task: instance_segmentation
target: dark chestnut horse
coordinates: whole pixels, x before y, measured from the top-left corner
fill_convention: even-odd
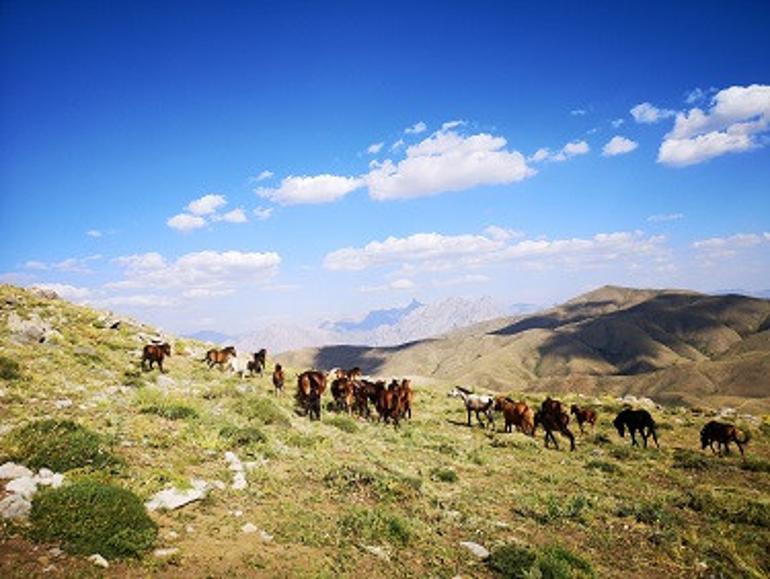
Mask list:
[[[222,371],[230,358],[236,356],[236,349],[232,346],[228,346],[222,349],[212,349],[207,352],[204,360],[208,365],[209,368],[213,368],[214,365],[218,365]]]
[[[323,372],[311,371],[304,372],[298,376],[296,399],[298,405],[301,410],[312,419],[320,419],[321,397],[326,388],[326,376]]]
[[[534,413],[525,402],[517,402],[508,397],[498,396],[495,400],[494,410],[502,412],[505,420],[505,432],[511,433],[513,426],[520,432],[529,435],[533,435],[534,427]]]
[[[719,453],[721,456],[723,448],[725,454],[729,454],[729,443],[733,442],[737,445],[742,456],[744,456],[743,445],[748,443],[750,439],[749,435],[745,434],[741,439],[738,429],[733,425],[716,421],[710,421],[705,425],[701,431],[700,436],[703,450],[709,445],[713,453],[717,453],[713,445],[716,441]]]
[[[284,373],[281,364],[276,364],[272,376],[272,380],[274,387],[274,391],[276,395],[283,392],[283,390],[285,379]]]
[[[575,450],[575,445],[574,436],[568,427],[570,417],[559,400],[554,400],[549,397],[541,404],[541,408],[535,413],[534,420],[533,437],[538,426],[543,426],[545,433],[545,446],[548,447],[550,440],[557,450],[559,446],[553,433],[558,432],[569,439],[571,452]]]
[[[247,369],[251,375],[258,374],[262,377],[266,362],[267,352],[264,348],[253,354],[253,359],[247,363]]]
[[[581,431],[581,433],[584,433],[584,424],[589,424],[594,431],[597,418],[597,412],[590,408],[580,408],[574,404],[571,407],[570,413],[575,416]]]
[[[649,412],[643,409],[636,409],[626,408],[618,414],[613,423],[621,437],[625,437],[625,429],[628,428],[632,441],[632,446],[639,446],[635,436],[636,432],[640,433],[643,439],[644,447],[647,449],[648,439],[651,435],[656,445],[659,449],[659,445],[656,433],[656,424]]]
[[[162,373],[166,373],[163,367],[163,361],[165,356],[171,356],[171,347],[167,342],[162,344],[149,344],[144,346],[141,364],[142,370],[147,371],[152,370],[153,364],[157,363],[159,368]]]

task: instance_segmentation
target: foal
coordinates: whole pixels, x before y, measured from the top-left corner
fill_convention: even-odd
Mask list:
[[[477,420],[483,429],[487,427],[479,416],[482,413],[487,416],[488,424],[494,428],[494,417],[493,412],[494,402],[494,398],[488,395],[476,394],[469,389],[458,386],[448,393],[448,397],[454,397],[461,398],[465,405],[467,413],[467,422],[469,427],[472,426],[471,415],[475,413]]]
[[[597,418],[597,414],[593,409],[587,408],[580,409],[577,405],[572,404],[570,413],[575,416],[581,431],[581,434],[584,434],[584,424],[590,424],[593,430],[595,431],[595,426]]]

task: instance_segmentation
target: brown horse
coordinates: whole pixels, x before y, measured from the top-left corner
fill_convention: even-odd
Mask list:
[[[542,425],[545,431],[545,444],[547,449],[549,441],[553,443],[556,449],[560,448],[553,432],[559,432],[570,440],[570,451],[575,451],[575,445],[574,436],[568,427],[570,419],[569,415],[564,409],[562,403],[549,397],[541,404],[541,408],[535,414],[534,418],[533,437],[538,426]]]
[[[166,373],[163,367],[163,361],[165,356],[171,356],[171,347],[167,342],[162,344],[149,344],[144,346],[141,364],[142,370],[147,371],[152,370],[153,363],[157,363],[159,368],[162,373]],[[150,366],[146,366],[148,362]]]
[[[247,368],[250,374],[253,375],[258,373],[260,377],[263,375],[264,368],[266,367],[266,362],[267,352],[264,348],[253,354],[253,359],[247,363]]]
[[[581,434],[584,434],[584,424],[590,424],[594,431],[597,418],[597,414],[593,409],[587,408],[580,409],[577,405],[572,404],[570,413],[575,416],[581,431]]]
[[[220,350],[218,349],[212,349],[207,352],[204,360],[208,365],[209,368],[213,368],[214,365],[218,365],[222,371],[231,357],[236,357],[236,349],[232,346],[228,346]]]
[[[361,416],[369,419],[371,412],[369,406],[370,403],[377,407],[378,402],[381,390],[385,389],[385,382],[381,381],[373,382],[363,379],[354,382],[355,411]]]
[[[534,413],[525,402],[517,402],[508,397],[499,396],[495,398],[495,404],[494,409],[503,413],[505,421],[505,432],[511,432],[514,426],[518,431],[528,435],[533,435],[534,427]]]
[[[320,419],[320,403],[321,397],[326,388],[326,376],[323,372],[311,371],[304,372],[298,376],[296,398],[298,406],[312,419],[314,415],[316,419]]]
[[[281,364],[276,364],[274,370],[272,377],[272,381],[274,386],[274,391],[276,395],[283,392],[285,378],[283,370]]]
[[[408,390],[410,386],[408,380],[406,386],[403,382],[399,383],[395,378],[387,387],[380,389],[376,407],[380,420],[387,422],[392,421],[397,428],[400,421],[406,414],[409,395]]]
[[[334,401],[334,405],[338,411],[344,411],[348,413],[352,412],[354,405],[354,382],[347,377],[338,377],[332,381],[330,389]]]
[[[709,421],[702,429],[700,435],[703,450],[709,445],[713,453],[717,453],[713,445],[716,441],[719,454],[724,450],[724,454],[729,454],[729,443],[733,442],[737,445],[742,456],[744,456],[743,445],[748,443],[750,439],[749,434],[744,434],[743,438],[739,437],[739,431],[734,425],[715,421]]]
[[[401,390],[400,390],[404,412],[404,416],[410,419],[412,418],[412,409],[414,397],[414,391],[411,384],[411,380],[404,378],[401,382]]]

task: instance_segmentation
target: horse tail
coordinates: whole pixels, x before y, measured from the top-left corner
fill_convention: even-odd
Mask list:
[[[737,431],[737,428],[736,431],[736,442],[742,444],[747,444],[751,439],[751,435],[750,431]],[[743,439],[738,438],[738,432],[742,432],[743,434]]]

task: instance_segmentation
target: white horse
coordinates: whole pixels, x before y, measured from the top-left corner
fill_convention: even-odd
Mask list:
[[[250,359],[242,357],[235,356],[230,358],[228,362],[229,369],[235,374],[237,374],[242,380],[247,373],[251,373],[248,367]]]
[[[474,411],[479,424],[484,428],[486,427],[480,417],[480,413],[485,414],[488,419],[490,425],[494,428],[494,418],[493,414],[494,400],[493,396],[473,393],[470,389],[457,386],[447,394],[450,397],[454,397],[462,399],[466,407],[468,426],[472,426],[471,415]]]

